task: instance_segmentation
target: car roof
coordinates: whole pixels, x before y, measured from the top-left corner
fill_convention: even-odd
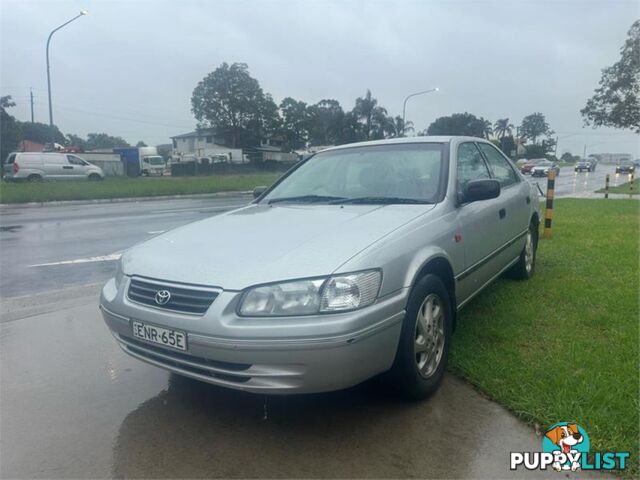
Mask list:
[[[405,137],[389,139],[368,141],[359,142],[330,147],[326,149],[322,150],[322,152],[367,146],[372,146],[396,144],[411,143],[450,143],[456,141],[473,141],[487,143],[491,143],[484,139],[479,137],[459,136],[450,136],[425,136]]]

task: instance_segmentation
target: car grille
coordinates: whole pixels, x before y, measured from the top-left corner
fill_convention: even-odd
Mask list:
[[[212,290],[205,287],[185,286],[137,278],[133,277],[131,280],[127,294],[128,298],[134,302],[162,309],[191,314],[195,314],[200,315],[204,314],[218,295],[218,292]],[[157,294],[162,291],[169,292],[169,300],[163,304],[156,301]]]

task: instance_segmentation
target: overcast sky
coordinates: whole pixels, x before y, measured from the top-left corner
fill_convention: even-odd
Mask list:
[[[601,69],[617,61],[629,27],[640,15],[639,0],[566,1],[335,1],[213,1],[1,0],[0,4],[1,58],[0,95],[11,94],[18,105],[10,111],[21,120],[29,120],[29,87],[34,87],[36,121],[48,123],[45,56],[45,46],[49,32],[84,9],[90,12],[55,34],[51,44],[51,66],[55,123],[66,133],[108,132],[134,142],[142,140],[150,144],[169,143],[169,136],[193,130],[196,123],[190,111],[190,96],[197,82],[223,62],[245,62],[266,92],[271,93],[277,102],[288,95],[311,104],[325,98],[336,98],[346,110],[351,109],[357,96],[363,95],[368,87],[392,115],[402,114],[402,101],[408,93],[438,86],[441,91],[410,99],[406,114],[419,131],[439,116],[466,111],[493,121],[507,116],[516,125],[529,113],[541,111],[559,137],[559,153],[569,150],[580,155],[586,143],[589,152],[628,152],[640,158],[639,138],[628,131],[584,128],[579,111],[598,83]]]

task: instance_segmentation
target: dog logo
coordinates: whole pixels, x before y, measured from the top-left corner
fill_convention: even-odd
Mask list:
[[[155,302],[159,305],[164,305],[168,303],[171,298],[171,293],[167,290],[160,290],[156,292],[155,297]]]
[[[545,433],[542,440],[542,451],[529,452],[525,451],[510,451],[510,470],[514,471],[521,467],[527,470],[542,470],[553,469],[560,472],[583,470],[603,471],[624,470],[630,458],[630,451],[590,451],[590,441],[586,432],[580,425],[570,422],[560,422],[551,426]]]
[[[580,457],[579,453],[589,452],[588,442],[589,443],[586,433],[583,434],[577,424],[573,423],[566,423],[564,424],[558,424],[550,429],[545,434],[545,440],[543,440],[543,448],[545,452],[561,451],[569,460],[563,465],[558,461],[554,462],[552,466],[556,471],[560,471],[564,469],[569,469],[574,472],[581,468],[580,463],[576,460]],[[582,448],[578,449],[579,445],[586,442],[586,448]]]

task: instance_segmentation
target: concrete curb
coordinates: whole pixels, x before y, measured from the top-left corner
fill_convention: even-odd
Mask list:
[[[181,199],[215,198],[226,197],[241,195],[251,195],[253,191],[229,191],[227,192],[222,192],[199,194],[175,195],[152,196],[142,197],[131,197],[104,199],[82,200],[53,201],[45,202],[37,202],[4,204],[0,204],[0,210],[16,208],[28,208],[52,206],[81,205],[92,205],[118,203],[131,203],[145,201]]]

